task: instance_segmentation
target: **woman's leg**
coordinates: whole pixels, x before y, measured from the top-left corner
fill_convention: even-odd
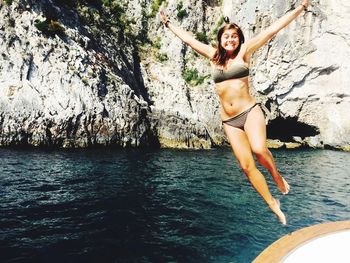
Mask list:
[[[272,197],[265,179],[261,172],[256,168],[250,145],[247,136],[245,132],[237,128],[232,127],[224,123],[224,129],[228,139],[230,143],[234,153],[243,171],[255,189],[262,197],[269,206],[273,212],[277,215],[282,224],[286,224],[286,219],[283,213],[280,209],[278,201]]]
[[[275,164],[273,157],[266,144],[266,127],[265,122],[264,115],[260,107],[254,107],[249,113],[244,127],[251,147],[259,162],[262,165],[268,170],[276,184],[280,190],[283,194],[287,194],[291,188],[286,181],[279,173]]]

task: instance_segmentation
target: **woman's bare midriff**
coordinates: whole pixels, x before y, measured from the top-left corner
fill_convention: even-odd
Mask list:
[[[255,103],[255,99],[249,94],[248,77],[238,79],[232,79],[221,82],[215,85],[216,92],[220,98],[221,106],[221,119],[225,120],[234,116],[242,112],[247,109]]]

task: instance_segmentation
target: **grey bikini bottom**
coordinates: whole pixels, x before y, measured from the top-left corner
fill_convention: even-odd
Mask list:
[[[247,117],[249,113],[255,106],[260,105],[259,103],[255,103],[253,106],[246,110],[231,118],[226,120],[222,121],[223,124],[226,124],[239,129],[244,130],[244,126],[246,122]]]

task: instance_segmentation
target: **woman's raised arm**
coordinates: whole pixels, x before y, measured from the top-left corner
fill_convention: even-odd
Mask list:
[[[171,23],[165,15],[163,11],[161,9],[160,14],[160,18],[165,27],[166,27],[170,30],[186,44],[190,46],[191,48],[200,54],[210,59],[212,58],[216,50],[215,48],[209,45],[203,43],[194,38],[190,33],[178,27]]]
[[[297,7],[280,18],[271,25],[256,36],[249,40],[246,45],[247,46],[247,50],[245,54],[245,56],[250,56],[258,49],[265,44],[276,35],[279,31],[285,27],[297,17],[305,10],[306,10],[309,5],[309,0],[303,0],[303,2]]]

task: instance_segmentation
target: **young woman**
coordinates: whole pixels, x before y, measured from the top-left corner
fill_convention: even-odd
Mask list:
[[[286,14],[256,36],[246,42],[240,27],[233,23],[228,23],[219,29],[217,37],[217,48],[204,44],[192,37],[192,35],[170,22],[164,12],[160,10],[160,18],[165,27],[170,30],[186,44],[194,50],[205,57],[210,59],[212,67],[212,76],[215,83],[215,87],[221,103],[221,116],[224,130],[234,153],[243,171],[255,189],[262,197],[271,209],[276,215],[282,224],[286,224],[286,218],[280,207],[279,201],[272,196],[265,179],[261,172],[256,167],[253,156],[253,152],[260,164],[267,168],[280,191],[284,194],[288,193],[290,188],[287,182],[279,173],[276,167],[273,157],[266,144],[266,128],[264,115],[259,105],[250,94],[248,83],[250,58],[255,51],[265,44],[281,30],[300,15],[309,5],[309,0],[303,0],[302,3],[293,10]]]

